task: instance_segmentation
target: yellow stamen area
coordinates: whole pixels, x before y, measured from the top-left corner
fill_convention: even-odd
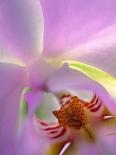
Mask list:
[[[57,111],[53,111],[53,113],[58,120],[58,122],[61,126],[74,129],[80,129],[80,128],[85,126],[86,120],[84,110],[83,104],[82,104],[80,99],[76,96],[73,96],[68,102],[68,103],[60,108],[61,109]]]
[[[45,155],[58,155],[60,153],[66,142],[60,142],[52,144],[51,145],[49,149],[48,149]]]

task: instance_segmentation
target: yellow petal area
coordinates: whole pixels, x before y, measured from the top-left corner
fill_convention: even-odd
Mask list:
[[[59,142],[57,143],[51,144],[50,148],[49,149],[46,153],[45,155],[59,155],[59,154],[64,146],[65,144],[65,142]]]
[[[105,127],[107,127],[116,128],[116,117],[112,117],[112,116],[108,118],[101,121],[100,124],[101,125]],[[115,133],[116,135],[116,130]]]
[[[98,82],[102,85],[104,86],[104,87],[110,94],[111,95],[116,99],[116,78],[113,77],[109,74],[97,68],[90,65],[86,64],[76,61],[72,61],[68,60],[70,61],[63,61],[67,63],[68,63],[69,67],[76,70],[81,72],[88,76],[90,78]]]
[[[75,143],[71,143],[68,148],[64,151],[63,155],[73,155],[75,151]]]

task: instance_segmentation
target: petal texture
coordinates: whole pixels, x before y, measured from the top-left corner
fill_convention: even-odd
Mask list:
[[[72,51],[65,54],[62,56],[66,59],[71,59],[75,60],[76,59],[82,62],[87,63],[94,66],[98,67],[116,77],[115,64],[116,66],[116,45],[115,47],[116,43],[115,39],[116,33],[116,23],[115,25],[108,28],[105,28],[107,29],[102,31],[104,32],[99,32],[94,38],[86,43],[81,45],[75,49],[72,50]]]
[[[52,0],[50,4],[48,0],[41,0],[42,7],[45,20],[44,46],[44,52],[45,56],[61,56],[66,59],[75,59],[94,66],[98,67],[111,74],[116,76],[115,68],[116,62],[116,34],[116,0],[108,0],[104,1],[98,0],[97,1],[87,0],[86,2],[83,0],[71,0],[67,2],[67,0],[60,1],[58,0]]]
[[[49,144],[47,140],[43,135],[41,132],[42,131],[38,129],[37,132],[35,129],[37,125],[35,119],[31,116],[29,116],[26,121],[24,125],[24,128],[22,128],[21,132],[19,145],[20,147],[19,151],[19,155],[37,155],[39,154],[44,155],[47,147],[48,147]]]
[[[91,151],[91,154],[98,155],[104,155],[106,154],[101,154],[101,150],[99,149],[97,145],[87,142],[81,141],[77,147],[77,151],[75,155],[79,155],[80,154],[85,155],[89,155]]]
[[[97,139],[97,141],[98,145],[102,147],[102,149],[105,153],[103,154],[110,155],[108,154],[115,155],[116,153],[116,148],[115,150],[116,142],[116,117],[109,117],[111,118],[104,119],[104,121],[100,124],[99,128],[100,127],[98,131],[97,129],[97,136],[98,134]]]
[[[42,155],[43,155],[45,150],[43,149],[42,145],[44,144],[45,149],[47,146],[45,145],[48,145],[45,138],[42,136],[41,131],[40,129],[39,131],[38,125],[36,119],[36,117],[34,115],[35,112],[37,107],[41,104],[43,97],[43,95],[41,91],[35,90],[33,90],[26,93],[25,92],[24,98],[28,106],[28,111],[26,115],[26,117],[22,124],[21,123],[21,128],[19,136],[19,151],[18,149],[19,155],[38,155],[38,153]]]
[[[27,64],[37,58],[40,54],[42,50],[43,30],[43,18],[41,8],[38,0],[34,0],[33,2],[30,0],[25,0],[21,1],[17,0],[10,0],[12,1],[6,0],[1,0],[0,3],[0,43],[0,58],[9,61],[18,61],[24,64]]]
[[[46,117],[50,117],[48,113],[49,109],[47,107],[51,105],[49,104],[55,104],[56,102],[54,98],[54,103],[48,102],[51,101],[53,102],[53,95],[47,94],[41,93],[43,92],[36,90],[32,90],[34,91],[29,92],[26,94],[25,95],[25,99],[28,105],[28,108],[29,110],[26,117],[25,121],[23,121],[23,129],[22,127],[20,131],[19,144],[20,146],[19,151],[19,155],[36,155],[40,154],[43,155],[49,151],[50,145],[54,143],[68,141],[66,140],[70,137],[70,133],[68,130],[64,130],[62,126],[61,128],[58,123],[57,124],[55,120],[53,123],[53,119],[51,120],[48,118]],[[47,102],[43,110],[45,116],[44,117],[41,110],[41,106],[43,106],[44,102]],[[58,104],[52,106],[54,106],[54,107]],[[52,109],[51,112],[52,114]]]
[[[115,15],[116,11],[116,4],[115,0],[110,0],[112,1],[106,0],[105,2],[100,0],[98,0],[95,2],[91,0],[87,0],[85,4],[85,0],[72,0],[67,2],[66,0],[61,1],[57,0],[52,0],[50,4],[48,0],[42,0],[40,1],[42,6],[43,12],[45,19],[45,34],[44,38],[45,42],[45,50],[46,54],[57,54],[71,50],[83,43],[93,38],[96,33],[100,32],[106,28],[113,25],[116,21]]]
[[[10,64],[0,63],[0,103],[0,151],[2,155],[15,155],[17,154],[16,150],[17,144],[16,142],[17,138],[17,129],[19,112],[20,102],[20,98],[22,90],[24,87],[26,83],[26,78],[25,69],[21,67],[14,65]]]
[[[46,85],[45,84],[47,79],[55,72],[57,68],[50,64],[44,60],[40,58],[40,59],[28,67],[29,75],[30,86],[36,88],[40,88],[45,89]]]

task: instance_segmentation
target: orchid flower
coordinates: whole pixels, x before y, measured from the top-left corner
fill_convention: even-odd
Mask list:
[[[115,77],[116,73],[115,69],[116,61],[115,43],[116,35],[116,0],[97,1],[87,0],[73,0],[65,1],[67,0],[39,0],[0,0],[0,87],[1,85],[0,94],[0,154],[3,155],[63,155],[77,154],[86,155],[92,154],[99,155],[115,155],[116,137],[116,81]]]

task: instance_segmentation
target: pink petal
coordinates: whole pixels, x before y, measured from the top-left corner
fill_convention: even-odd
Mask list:
[[[98,145],[102,147],[103,150],[107,152],[107,155],[112,154],[110,155],[115,155],[116,153],[116,148],[115,150],[116,144],[116,118],[114,117],[110,117],[112,118],[108,118],[104,120],[105,121],[101,123],[99,127],[99,130],[97,130],[97,141]]]
[[[69,66],[65,65],[64,64],[63,68],[59,69],[53,76],[49,78],[47,83],[49,91],[56,93],[67,92],[67,91],[76,90],[78,91],[78,89],[83,90],[87,90],[96,93],[102,100],[104,104],[108,107],[111,112],[115,114],[116,112],[116,105],[115,100],[111,98],[111,97],[102,85],[101,85],[97,82],[91,79],[82,73],[78,71],[73,70],[67,67]]]
[[[31,155],[38,155],[38,153],[42,154],[43,155],[44,149],[39,149],[42,148],[44,142],[44,148],[46,144],[47,145],[48,145],[45,139],[43,138],[40,130],[36,131],[37,130],[36,123],[37,125],[35,118],[36,117],[33,117],[36,110],[41,103],[43,98],[43,94],[42,91],[38,90],[34,89],[36,90],[33,90],[24,94],[24,98],[26,102],[28,105],[28,110],[29,110],[25,121],[23,123],[21,127],[19,138],[19,155],[26,155],[24,154]]]
[[[115,39],[116,40],[115,36],[116,30],[116,25],[114,25],[100,32],[91,40],[86,43],[81,45],[75,49],[71,51],[66,53],[63,57],[66,59],[76,59],[80,61],[97,67],[105,71],[106,72],[110,73],[111,75],[116,76],[115,67],[116,55],[115,51],[116,49],[115,45],[116,43]],[[80,52],[77,52],[78,51]]]
[[[24,127],[21,131],[20,139],[19,144],[19,155],[37,155],[39,154],[44,155],[49,145],[49,141],[47,141],[47,140],[43,135],[41,132],[42,131],[38,129],[38,131],[35,130],[35,125],[37,124],[34,124],[34,121],[32,116],[30,116],[26,121]]]
[[[99,0],[95,1],[89,0],[83,1],[85,0],[72,0],[67,2],[67,0],[60,1],[58,0],[53,0],[49,2],[49,0],[41,0],[42,7],[45,20],[45,24],[44,47],[44,55],[50,57],[55,56],[59,56],[63,55],[64,59],[75,59],[89,64],[98,67],[111,74],[116,76],[115,68],[116,56],[115,50],[116,50],[115,43],[116,45],[116,16],[115,18],[116,10],[116,0],[109,0],[103,1]]]
[[[26,75],[25,68],[16,65],[10,64],[0,63],[0,103],[0,153],[3,155],[14,155],[18,154],[16,152],[17,142],[16,144],[17,136],[17,129],[19,113],[19,109],[20,103],[19,105],[21,93],[26,83]]]
[[[70,137],[70,133],[67,129],[63,134],[62,131],[63,131],[63,127],[54,128],[59,125],[58,124],[58,123],[51,124],[50,122],[44,121],[42,121],[46,118],[43,116],[42,120],[40,119],[35,115],[35,111],[40,108],[40,107],[43,102],[44,101],[49,102],[49,100],[44,99],[44,92],[43,94],[38,90],[32,90],[32,91],[26,94],[25,95],[25,99],[28,105],[28,107],[29,111],[25,123],[24,121],[24,126],[21,130],[20,132],[19,143],[20,146],[19,151],[19,155],[26,155],[24,154],[31,155],[37,155],[39,154],[44,155],[45,153],[49,148],[52,143],[61,142],[61,141],[65,141]],[[47,111],[47,105],[44,110],[45,111]],[[54,132],[52,131],[56,131],[56,133],[51,133],[49,132]],[[48,103],[45,105],[51,104],[51,103],[52,102]],[[46,117],[49,117],[46,112]],[[53,100],[51,99],[50,99],[51,101]],[[62,132],[62,135],[61,134]]]
[[[116,21],[115,17],[116,9],[116,4],[115,0],[108,1],[108,0],[104,2],[105,1],[98,0],[95,2],[91,0],[87,0],[85,4],[85,0],[72,0],[67,2],[66,0],[61,1],[57,0],[53,0],[49,2],[49,0],[41,0],[41,3],[45,20],[45,35],[44,39],[45,43],[44,51],[48,56],[51,55],[59,55],[59,53],[66,52],[73,49],[83,43],[93,38],[94,34],[95,35],[102,30],[104,30],[110,26],[112,26]]]
[[[43,92],[39,90],[32,90],[32,91],[25,93],[24,98],[26,102],[28,105],[28,109],[30,114],[33,114],[31,113],[35,112],[36,109],[42,101],[43,97]]]
[[[29,75],[30,86],[33,87],[38,88],[42,87],[40,88],[45,89],[46,86],[45,85],[46,80],[54,73],[54,70],[55,72],[57,68],[53,66],[44,60],[40,58],[40,59],[28,67]]]
[[[96,144],[85,141],[81,141],[77,143],[76,151],[76,155],[82,155],[80,154],[85,155],[91,155],[89,154],[96,155],[104,155],[106,154],[101,154],[101,151]]]
[[[116,148],[115,150],[116,142],[116,118],[114,117],[108,117],[110,118],[105,118],[104,121],[100,122],[98,123],[100,124],[96,124],[97,126],[92,130],[94,130],[96,135],[95,137],[95,141],[91,142],[86,139],[82,139],[82,137],[80,141],[77,140],[76,146],[77,154],[88,155],[89,155],[91,151],[91,154],[100,155],[115,155],[116,153]]]
[[[30,1],[32,0],[25,0],[21,1],[17,0],[1,0],[0,3],[0,36],[1,44],[0,44],[2,51],[0,55],[0,58],[9,61],[13,61],[19,60],[17,61],[24,63],[22,64],[27,64],[37,58],[40,54],[42,50],[43,29],[43,18],[41,8],[38,0]]]

